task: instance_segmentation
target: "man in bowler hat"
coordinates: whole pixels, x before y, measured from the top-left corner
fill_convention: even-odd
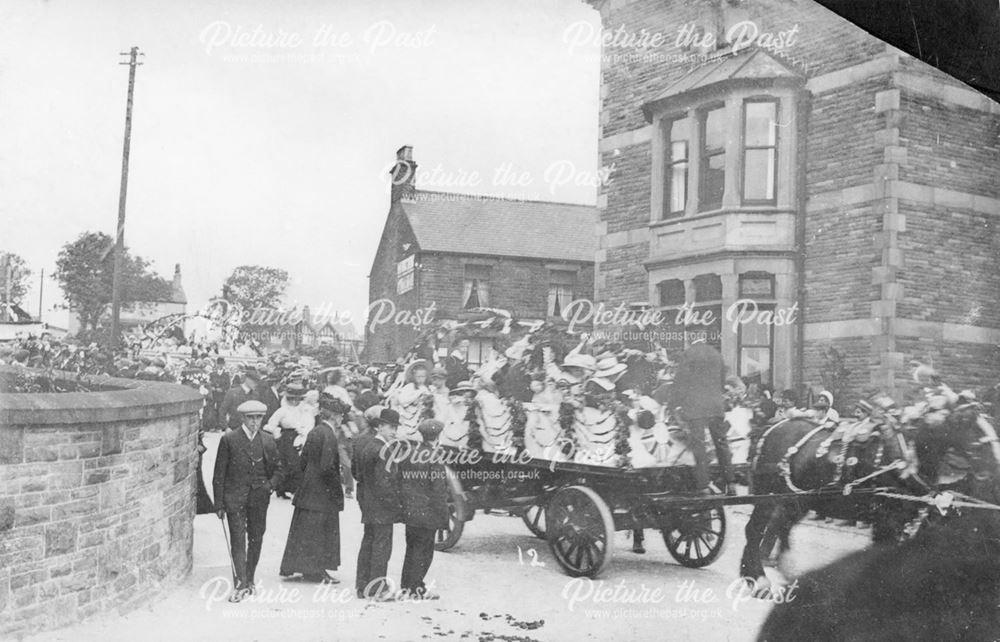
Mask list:
[[[220,406],[218,420],[221,428],[235,430],[240,428],[244,421],[237,409],[248,400],[257,399],[256,389],[260,377],[254,369],[246,369],[241,382],[233,387],[226,393]]]
[[[254,577],[261,550],[270,495],[282,479],[281,461],[273,437],[260,429],[267,407],[258,400],[248,400],[235,409],[242,417],[243,425],[239,428],[225,432],[220,440],[214,469],[213,488],[217,514],[221,520],[224,516],[228,521],[234,576],[234,590],[230,602],[238,602],[255,591]]]
[[[364,531],[357,564],[356,589],[359,598],[370,598],[380,601],[390,601],[394,599],[388,584],[387,568],[392,549],[393,524],[403,520],[398,462],[393,461],[390,445],[395,439],[395,433],[399,423],[398,412],[386,408],[380,414],[374,436],[364,444],[356,457],[353,473],[358,484],[357,497],[361,509]]]

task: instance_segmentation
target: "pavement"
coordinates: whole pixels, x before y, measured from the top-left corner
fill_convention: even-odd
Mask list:
[[[545,542],[532,536],[518,517],[476,514],[453,550],[436,554],[427,578],[442,599],[422,602],[372,603],[354,597],[353,580],[361,530],[358,505],[350,499],[340,519],[343,566],[335,572],[342,584],[325,587],[282,580],[277,573],[292,514],[291,502],[272,498],[258,576],[259,595],[238,605],[226,602],[231,573],[220,521],[214,514],[195,518],[193,571],[187,580],[147,607],[122,615],[108,614],[72,627],[27,638],[32,642],[61,641],[181,641],[362,640],[413,641],[420,640],[529,641],[697,639],[701,642],[753,640],[772,603],[750,597],[736,582],[747,507],[727,508],[728,542],[716,563],[702,569],[687,569],[674,562],[658,534],[647,530],[645,555],[632,554],[629,533],[616,533],[614,556],[598,580],[574,579],[563,574]],[[790,576],[821,566],[868,544],[868,531],[806,521],[792,532],[792,552],[782,567]],[[402,527],[397,527],[388,574],[398,581],[405,547]],[[203,467],[209,488],[218,435],[207,435]],[[769,568],[776,586],[790,586],[788,579]]]

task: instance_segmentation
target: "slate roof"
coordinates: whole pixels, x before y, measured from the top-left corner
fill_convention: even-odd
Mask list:
[[[469,254],[593,262],[597,248],[595,225],[598,217],[594,206],[535,201],[518,201],[468,195],[417,190],[411,199],[402,201],[401,205],[422,250]]]

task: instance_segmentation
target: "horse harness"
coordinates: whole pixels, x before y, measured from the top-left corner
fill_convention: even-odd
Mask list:
[[[842,431],[836,427],[832,430],[830,436],[819,445],[815,454],[817,458],[825,457],[839,436],[841,443],[840,452],[834,460],[836,464],[835,478],[825,486],[830,487],[841,485],[846,466],[852,468],[858,464],[857,457],[847,457],[850,444],[867,442],[874,430],[862,431],[864,422],[871,422],[870,417],[852,424],[848,424]],[[793,445],[787,449],[782,458],[776,465],[776,469],[789,489],[794,493],[800,494],[813,493],[815,489],[805,490],[798,487],[792,480],[790,460],[817,434],[830,428],[827,424],[821,424],[809,431]],[[855,486],[888,472],[905,468],[907,463],[899,459],[883,467],[882,462],[884,455],[884,443],[880,442],[876,451],[874,463],[876,470],[869,474],[844,484],[844,495],[849,495]],[[762,442],[769,433],[785,421],[781,421],[770,427],[761,437]],[[756,467],[759,450],[754,463]]]

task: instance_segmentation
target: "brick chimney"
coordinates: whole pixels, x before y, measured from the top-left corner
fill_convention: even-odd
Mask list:
[[[186,295],[183,288],[182,281],[180,263],[175,264],[175,272],[171,284],[171,292],[170,301],[176,303],[187,304]]]
[[[413,200],[415,189],[414,179],[417,165],[412,158],[412,146],[406,145],[396,151],[396,164],[390,172],[392,181],[391,186],[391,204],[402,200]]]

